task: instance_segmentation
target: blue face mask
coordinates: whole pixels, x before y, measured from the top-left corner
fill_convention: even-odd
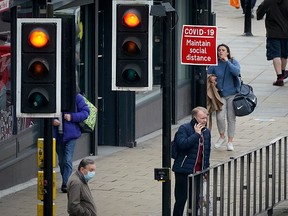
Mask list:
[[[95,175],[95,171],[92,172],[88,171],[89,172],[85,175],[84,176],[84,177],[87,182],[92,179]]]

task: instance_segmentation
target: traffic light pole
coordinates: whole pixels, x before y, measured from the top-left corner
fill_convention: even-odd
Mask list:
[[[164,18],[163,27],[163,46],[164,44],[163,55],[164,64],[163,73],[163,93],[162,106],[163,110],[162,117],[162,167],[165,168],[171,168],[171,110],[172,82],[172,22],[172,13],[168,12]],[[162,185],[162,215],[164,216],[171,215],[171,179],[163,182]]]
[[[43,206],[44,216],[52,216],[53,214],[53,162],[52,164],[53,158],[53,128],[52,123],[53,119],[51,118],[45,118],[44,121],[44,202]],[[51,4],[51,0],[47,0],[47,18],[52,18],[53,16],[53,5]]]
[[[44,121],[44,206],[43,210],[44,212],[44,216],[52,216],[53,210],[53,195],[52,197],[53,191],[53,167],[52,163],[53,159],[53,152],[52,148],[53,144],[53,138],[52,133],[53,135],[52,124],[52,118],[45,118]]]

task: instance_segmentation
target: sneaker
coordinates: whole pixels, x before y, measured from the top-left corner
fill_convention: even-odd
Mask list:
[[[226,141],[226,138],[222,138],[220,137],[215,144],[214,147],[217,148],[221,147]]]
[[[273,83],[274,86],[283,86],[284,84],[283,78],[279,79],[278,79],[274,82]]]
[[[233,144],[230,142],[228,142],[227,145],[227,151],[233,151],[234,149]]]
[[[64,193],[67,193],[67,186],[66,185],[62,185],[61,187],[61,191]]]

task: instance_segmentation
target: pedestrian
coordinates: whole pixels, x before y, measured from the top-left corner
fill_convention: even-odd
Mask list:
[[[286,70],[287,61],[288,53],[288,0],[265,0],[257,7],[257,20],[261,20],[266,15],[265,21],[266,33],[266,56],[268,61],[272,59],[275,72],[276,72],[277,78],[273,85],[278,86],[284,86],[284,79],[288,78],[288,73]]]
[[[97,216],[96,204],[95,203],[89,187],[88,183],[95,175],[96,166],[95,165],[94,160],[87,158],[83,158],[80,163],[77,170],[71,176],[68,181],[67,186],[68,207],[67,209],[69,216]]]
[[[215,144],[215,148],[218,148],[227,142],[227,150],[230,151],[234,151],[233,140],[235,131],[236,119],[233,106],[233,100],[235,95],[240,89],[240,78],[239,80],[240,72],[240,66],[237,60],[231,57],[230,48],[225,44],[220,44],[217,48],[218,62],[218,66],[210,66],[208,69],[208,74],[213,74],[217,79],[217,83],[216,85],[220,96],[221,96],[223,104],[222,109],[216,111],[216,118],[217,126],[219,134],[219,138]],[[226,119],[227,121],[227,128],[228,144],[227,138],[225,134],[226,128]]]
[[[72,173],[73,167],[73,158],[74,150],[76,145],[76,141],[81,135],[81,131],[79,127],[78,123],[84,121],[88,116],[90,112],[88,106],[85,102],[84,99],[80,93],[76,93],[76,112],[68,112],[62,113],[62,119],[54,119],[53,121],[54,131],[54,135],[56,139],[56,152],[57,152],[60,171],[62,178],[62,183],[61,190],[64,194],[67,192],[67,182],[69,177]]]
[[[182,216],[187,198],[187,193],[188,175],[199,172],[206,169],[210,166],[211,138],[210,130],[206,126],[207,120],[207,116],[208,112],[206,108],[202,107],[197,107],[192,110],[192,120],[188,123],[181,125],[175,135],[174,141],[174,145],[176,145],[177,152],[172,169],[175,174],[175,188],[174,193],[175,197],[175,201],[173,213],[173,216]],[[200,189],[200,184],[198,189],[196,193],[197,200],[199,200]],[[197,181],[199,184],[201,182]]]
[[[248,0],[240,0],[241,7],[243,12],[244,15],[246,11],[246,5],[248,2]],[[256,1],[258,0],[251,0],[251,18],[254,18],[254,8],[256,4]]]

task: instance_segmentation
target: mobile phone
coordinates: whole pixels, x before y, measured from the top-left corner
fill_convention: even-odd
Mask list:
[[[202,133],[205,129],[206,131],[206,124],[201,130]],[[193,122],[194,121],[197,123],[195,124],[199,124],[197,120],[195,119],[197,118],[193,118]]]

